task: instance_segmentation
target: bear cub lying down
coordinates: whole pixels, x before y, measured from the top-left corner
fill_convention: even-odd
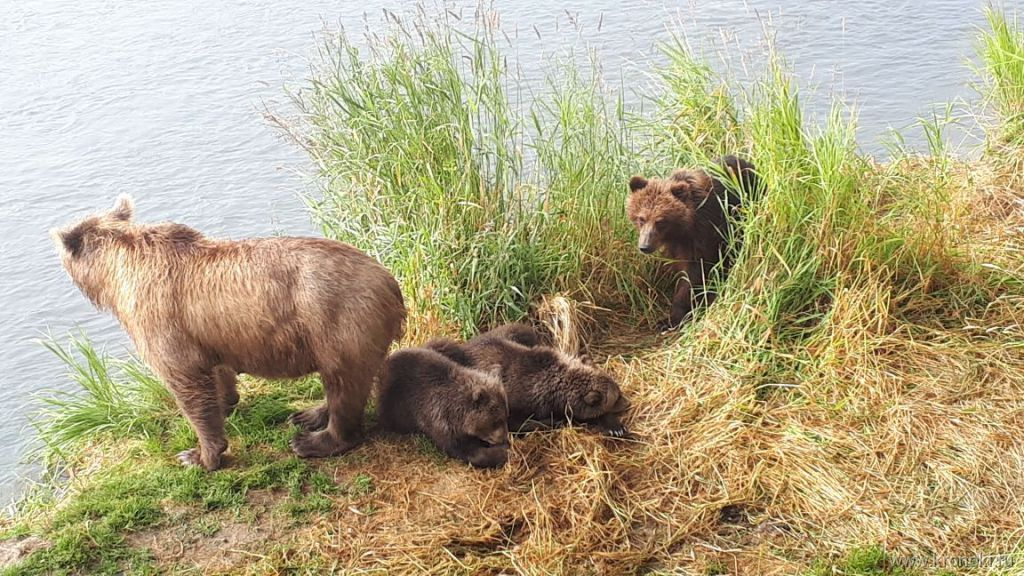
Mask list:
[[[380,383],[378,402],[379,423],[381,428],[399,433],[421,433],[427,436],[450,457],[466,461],[477,467],[500,467],[507,461],[508,442],[507,407],[506,395],[499,379],[493,371],[485,371],[461,365],[434,350],[423,348],[407,348],[391,354],[386,363]]]
[[[378,400],[379,425],[382,429],[404,434],[421,433],[427,436],[450,457],[466,461],[477,467],[500,467],[508,460],[508,432],[523,432],[554,427],[573,422],[594,426],[613,437],[624,437],[629,434],[619,418],[631,406],[614,379],[607,373],[542,343],[542,338],[533,328],[520,324],[510,324],[485,332],[464,343],[436,338],[420,348],[407,348],[391,354],[386,363],[380,384]]]
[[[623,396],[617,383],[608,373],[542,343],[540,335],[531,327],[520,324],[509,324],[481,334],[462,344],[446,339],[437,339],[426,343],[426,348],[438,351],[457,363],[467,367],[498,366],[508,402],[508,426],[512,432],[526,432],[575,422],[593,426],[610,436],[623,437],[629,434],[619,417],[630,407],[629,401]]]

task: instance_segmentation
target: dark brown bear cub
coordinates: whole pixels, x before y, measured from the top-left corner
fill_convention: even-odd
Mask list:
[[[461,365],[433,350],[422,348],[410,348],[395,352],[388,358],[380,385],[378,404],[379,425],[384,429],[400,433],[423,433],[450,457],[466,461],[477,467],[500,467],[507,461],[508,441],[507,408],[506,396],[498,377],[492,373]]]
[[[663,248],[674,271],[685,275],[679,281],[673,299],[667,328],[681,324],[691,313],[695,303],[711,304],[715,295],[706,289],[706,282],[713,269],[720,263],[722,272],[726,272],[731,262],[728,246],[730,223],[727,212],[739,209],[742,199],[757,191],[758,181],[753,164],[733,156],[727,156],[717,161],[726,179],[721,180],[700,169],[675,171],[669,179],[647,179],[636,175],[630,180],[626,214],[639,231],[638,248],[647,255]],[[735,182],[746,194],[737,194]]]
[[[437,350],[458,362],[471,366],[498,365],[508,401],[510,431],[522,432],[574,422],[592,425],[613,436],[620,437],[628,434],[618,417],[630,407],[615,380],[605,372],[547,346],[536,344],[542,340],[531,328],[521,325],[508,325],[480,335],[463,344],[447,340],[435,340],[427,343],[427,347]]]

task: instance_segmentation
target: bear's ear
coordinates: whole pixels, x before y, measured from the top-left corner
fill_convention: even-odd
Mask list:
[[[80,225],[69,229],[63,229],[55,228],[50,231],[50,236],[58,246],[58,248],[68,252],[72,257],[76,257],[80,255],[84,246],[84,230]]]
[[[497,378],[501,379],[502,369],[502,365],[496,363],[484,368],[484,371]]]
[[[130,195],[126,194],[121,194],[118,197],[109,215],[116,220],[129,221],[133,218],[134,212],[134,202]]]
[[[584,397],[584,402],[589,406],[596,406],[600,404],[603,400],[603,395],[599,392],[595,390],[591,390],[586,393]]]
[[[579,361],[583,364],[589,366],[593,365],[592,359],[589,354],[583,353],[578,356]]]
[[[641,176],[636,175],[632,177],[629,182],[630,193],[636,192],[644,188],[648,185],[648,180]]]
[[[693,192],[688,181],[683,180],[681,181],[674,181],[670,189],[671,194],[680,201],[686,203],[692,201],[694,197]]]
[[[685,169],[675,169],[671,175],[671,179],[678,182],[683,182],[688,180],[689,171]]]
[[[475,406],[479,406],[485,398],[484,390],[478,387],[473,389],[471,396],[472,402]]]

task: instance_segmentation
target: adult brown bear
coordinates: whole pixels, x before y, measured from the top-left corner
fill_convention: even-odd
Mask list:
[[[706,289],[706,282],[713,268],[721,262],[723,274],[732,262],[728,244],[730,229],[729,213],[739,208],[743,199],[755,193],[759,185],[754,165],[732,155],[719,159],[721,179],[700,169],[683,169],[675,171],[668,179],[646,178],[637,175],[630,179],[626,213],[638,230],[638,247],[645,255],[663,249],[674,271],[683,275],[678,282],[667,324],[663,323],[661,327],[670,328],[679,325],[690,315],[695,303],[710,304],[716,295]]]
[[[140,355],[172,391],[180,407],[197,432],[200,447],[178,454],[181,462],[216,470],[227,447],[223,421],[238,400],[234,377],[241,372],[272,378],[295,377],[319,371],[324,384],[328,422],[323,431],[299,433],[292,441],[293,450],[302,457],[322,457],[340,454],[356,446],[362,438],[362,415],[371,386],[392,342],[401,336],[406,313],[399,286],[390,273],[369,256],[346,244],[328,239],[283,237],[234,241],[210,239],[181,223],[145,224],[134,222],[132,199],[122,195],[110,212],[90,217],[52,234],[65,269],[78,287],[98,308],[112,311],[134,342]]]

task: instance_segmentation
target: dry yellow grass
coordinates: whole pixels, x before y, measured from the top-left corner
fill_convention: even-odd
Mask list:
[[[451,464],[438,464],[410,449],[410,441],[392,440],[366,447],[366,464],[334,470],[339,476],[360,469],[378,479],[379,491],[367,500],[374,513],[362,514],[357,503],[318,521],[302,539],[317,543],[304,553],[324,555],[345,569],[445,573],[615,574],[665,570],[696,574],[721,569],[737,574],[790,574],[865,546],[882,546],[888,553],[946,558],[1013,554],[1024,531],[1024,344],[1021,340],[1021,296],[1008,294],[989,303],[983,316],[929,320],[928,294],[905,295],[899,305],[881,283],[838,288],[824,338],[806,351],[815,360],[801,378],[758,390],[745,375],[758,370],[708,352],[703,342],[716,337],[716,319],[730,311],[712,310],[689,339],[652,338],[647,330],[620,323],[604,331],[616,336],[590,345],[635,401],[629,424],[637,437],[630,441],[607,439],[572,429],[517,438],[509,466],[497,472],[482,472]],[[976,211],[962,237],[974,258],[1006,253],[1020,241],[1024,216],[1018,191],[983,182],[962,199],[971,206],[1000,206],[995,212]]]

